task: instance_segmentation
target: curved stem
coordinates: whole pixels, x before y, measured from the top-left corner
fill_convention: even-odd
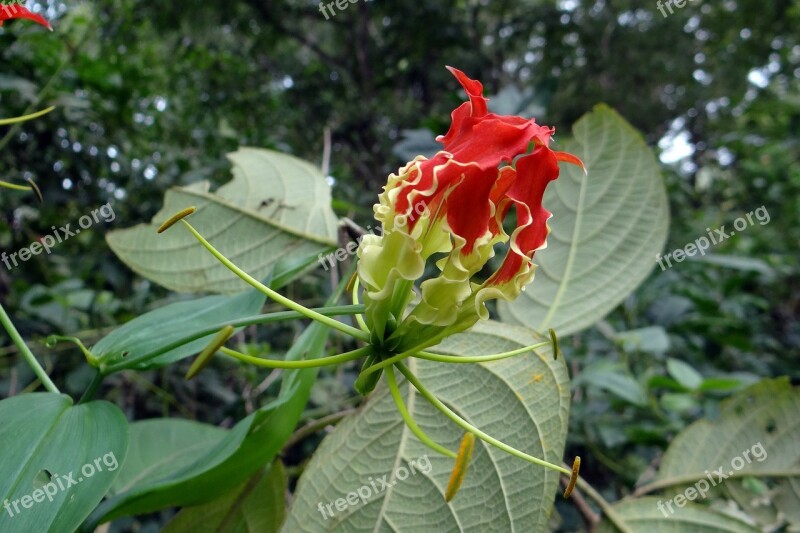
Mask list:
[[[43,110],[25,115],[6,119],[0,119],[0,126],[10,125],[12,124],[19,123],[34,119],[44,115],[50,112],[55,109],[55,106],[51,106]]]
[[[422,443],[434,450],[453,459],[457,457],[456,453],[448,449],[437,443],[427,436],[417,424],[408,411],[403,401],[396,379],[393,368],[390,365],[386,370],[389,389],[393,397],[399,411],[406,424]]]
[[[522,354],[550,344],[550,341],[541,343],[502,353],[490,355],[478,356],[454,356],[422,351],[417,352],[411,356],[413,357],[428,360],[446,363],[478,363],[496,361]]]
[[[89,351],[79,338],[68,336],[52,335],[47,338],[45,345],[49,348],[55,346],[57,342],[61,341],[70,342],[76,345],[81,350],[90,366],[97,368],[99,366],[99,362],[95,356]]]
[[[32,187],[28,186],[18,185],[14,184],[4,181],[0,180],[0,187],[2,187],[14,190],[23,191],[28,191],[32,190]]]
[[[352,299],[353,305],[358,305],[360,304],[358,296],[359,280],[356,272],[355,279],[352,291]],[[356,314],[355,317],[357,322],[362,330],[368,333],[370,331],[364,319],[362,314]]]
[[[313,359],[293,361],[277,360],[272,360],[250,356],[234,350],[224,347],[220,348],[221,352],[240,361],[262,367],[271,368],[294,369],[313,368],[338,364],[358,359],[367,355],[371,352],[372,346],[368,346],[338,355]]]
[[[31,368],[44,387],[50,392],[60,394],[59,390],[41,366],[22,338],[10,319],[1,303],[0,306],[0,323],[6,330],[22,356]]]
[[[278,303],[298,312],[305,316],[357,339],[367,342],[369,341],[369,335],[363,331],[323,315],[301,305],[269,288],[245,272],[228,259],[209,243],[190,223],[182,219],[181,221],[204,247],[219,261],[241,279]]]
[[[228,321],[204,329],[182,338],[135,359],[122,361],[118,363],[102,367],[104,375],[127,369],[132,365],[137,365],[198,339],[214,334],[224,327],[229,325],[237,328],[259,324],[266,324],[305,317],[296,311],[281,311],[273,313],[258,315]],[[363,311],[363,307],[354,308],[353,306],[334,306],[314,309],[319,313],[334,316],[354,314],[359,311]]]
[[[365,377],[372,373],[383,369],[389,366],[396,364],[409,357],[413,356],[421,350],[436,345],[448,335],[445,333],[441,333],[428,341],[403,352],[383,360],[380,362],[373,365],[361,372],[358,379]]]
[[[484,432],[470,424],[454,412],[423,386],[413,373],[403,363],[397,363],[396,366],[406,378],[432,405],[438,409],[456,424],[469,432],[474,433],[476,437],[510,454],[530,462],[559,472],[571,477],[573,472],[561,466],[553,464],[520,451],[490,436]]]

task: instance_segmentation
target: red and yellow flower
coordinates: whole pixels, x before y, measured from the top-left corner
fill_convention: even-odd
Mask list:
[[[359,248],[358,275],[364,290],[367,324],[373,335],[373,342],[382,340],[394,352],[440,340],[445,336],[467,329],[480,319],[489,317],[484,303],[491,299],[513,300],[534,276],[533,257],[536,251],[545,247],[550,213],[541,204],[546,185],[558,177],[560,161],[584,166],[576,156],[549,148],[554,130],[531,119],[489,113],[481,82],[471,79],[458,69],[450,68],[470,99],[453,111],[451,127],[446,135],[437,138],[444,148],[430,159],[419,156],[390,177],[374,208],[376,219],[383,224],[383,235],[366,235]],[[500,243],[508,243],[507,253],[500,267],[480,284],[471,280],[494,254],[494,246]],[[413,283],[423,276],[427,261],[433,258],[440,275],[420,283],[421,296],[412,309],[407,309],[414,298]],[[513,207],[516,213],[516,226],[509,236],[502,225]]]
[[[0,26],[2,26],[4,21],[12,19],[22,18],[31,20],[43,26],[52,31],[52,28],[48,21],[40,15],[34,13],[18,3],[10,3],[6,4],[0,5]]]

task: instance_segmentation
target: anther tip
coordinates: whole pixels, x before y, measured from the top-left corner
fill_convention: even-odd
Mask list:
[[[228,325],[221,329],[205,349],[201,352],[192,364],[186,374],[185,379],[190,380],[194,378],[208,363],[215,354],[235,332],[235,327]]]
[[[581,459],[580,456],[576,456],[573,463],[572,472],[569,483],[565,490],[563,497],[565,498],[569,498],[577,482],[581,463]]]
[[[161,234],[172,226],[179,221],[188,216],[196,212],[196,207],[192,206],[177,213],[168,219],[158,228],[157,233]]]

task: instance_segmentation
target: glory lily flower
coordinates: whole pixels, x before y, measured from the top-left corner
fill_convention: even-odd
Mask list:
[[[578,157],[549,148],[555,130],[522,117],[490,114],[481,83],[450,67],[469,99],[452,112],[452,123],[446,135],[438,137],[444,148],[430,159],[419,156],[390,177],[373,211],[383,227],[382,235],[366,235],[359,246],[357,275],[352,286],[358,329],[338,321],[321,311],[308,309],[266,287],[225,258],[183,218],[195,211],[190,207],[163,223],[160,233],[180,220],[213,255],[232,271],[278,303],[362,341],[366,346],[341,355],[301,361],[274,361],[250,356],[222,347],[233,333],[233,327],[225,327],[196,360],[187,377],[195,375],[218,350],[243,362],[271,368],[308,368],[366,358],[355,388],[365,394],[373,389],[385,369],[389,388],[400,413],[413,433],[432,449],[457,460],[445,498],[452,498],[461,482],[476,437],[511,454],[571,476],[565,498],[575,484],[580,461],[577,457],[572,470],[540,460],[494,439],[459,416],[434,396],[402,362],[411,356],[446,363],[485,363],[521,354],[550,343],[543,343],[504,353],[470,357],[452,356],[426,351],[450,335],[467,330],[479,320],[489,318],[485,303],[492,299],[514,300],[534,276],[533,254],[545,246],[550,214],[541,204],[545,188],[559,176],[559,161],[584,167]],[[458,455],[431,440],[416,424],[404,406],[394,370],[399,371],[420,394],[467,433]],[[481,282],[472,279],[484,268],[498,244],[507,244],[506,255],[498,269]],[[439,275],[421,282],[417,296],[414,283],[422,278],[428,261],[433,261]],[[503,227],[512,207],[516,215],[510,236]],[[550,332],[554,354],[558,354],[554,332]],[[365,306],[358,305],[361,284]]]
[[[5,4],[0,7],[0,27],[7,20],[21,18],[31,20],[45,27],[51,31],[53,30],[49,22],[41,16],[32,12],[18,3],[11,3],[9,4]]]

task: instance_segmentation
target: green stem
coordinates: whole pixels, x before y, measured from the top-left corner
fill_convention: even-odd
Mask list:
[[[606,518],[622,533],[633,533],[633,531],[626,523],[624,518],[616,512],[612,506],[587,482],[578,476],[576,486],[584,493],[598,504]],[[693,480],[698,479],[693,477]]]
[[[143,356],[130,360],[126,360],[104,367],[103,372],[105,376],[140,364],[195,340],[214,334],[226,326],[230,325],[236,328],[259,324],[265,324],[301,318],[305,315],[295,311],[282,311],[273,313],[257,315],[228,321],[201,330],[159,348]],[[318,313],[333,316],[349,315],[363,312],[363,306],[351,306],[334,306],[314,309]]]
[[[22,356],[34,372],[45,388],[50,392],[60,394],[59,390],[41,366],[22,338],[10,319],[1,303],[0,306],[0,323],[6,330]]]
[[[96,393],[104,378],[103,374],[98,370],[84,393],[80,399],[78,403],[81,404],[86,403],[92,400]]]
[[[209,243],[190,223],[182,219],[181,221],[195,237],[213,256],[241,279],[278,303],[298,312],[304,316],[362,341],[369,342],[370,335],[361,330],[345,324],[307,308],[269,288],[245,272],[228,259]]]
[[[357,275],[356,276],[353,288],[352,295],[352,299],[353,305],[358,305],[360,304],[358,296],[359,282]],[[370,331],[362,315],[363,314],[356,314],[355,317],[357,322],[362,330],[368,333]]]
[[[95,368],[99,366],[99,362],[95,356],[88,350],[80,339],[76,337],[55,335],[51,335],[47,339],[45,344],[49,349],[55,346],[57,342],[62,341],[73,343],[81,350],[89,364]]]
[[[46,114],[50,112],[55,109],[55,105],[40,111],[17,117],[6,119],[0,119],[0,126],[10,125],[23,122],[37,118]]]
[[[0,187],[2,187],[14,190],[23,191],[28,191],[32,190],[32,187],[19,185],[14,184],[0,180]]]
[[[406,378],[420,393],[424,397],[435,407],[459,426],[484,441],[510,454],[530,462],[562,473],[568,476],[572,476],[572,471],[558,465],[553,464],[520,451],[490,436],[484,432],[470,424],[454,412],[423,386],[413,373],[402,363],[399,362],[395,365]]]
[[[480,356],[454,356],[422,351],[417,352],[411,356],[413,357],[428,360],[446,363],[480,363],[500,360],[522,354],[550,344],[550,342],[545,342],[525,347],[507,352],[497,354]]]
[[[362,371],[358,378],[360,380],[372,373],[383,369],[387,367],[398,363],[409,357],[413,356],[421,350],[436,345],[448,335],[446,333],[442,333],[429,340],[411,349],[383,360],[383,361],[372,365],[368,368]]]
[[[427,436],[417,424],[408,411],[403,401],[396,379],[393,368],[391,366],[386,369],[389,388],[399,411],[406,424],[422,443],[434,450],[453,459],[457,457],[456,453],[448,449],[437,443]]]
[[[295,369],[313,368],[338,364],[358,359],[367,355],[371,352],[372,346],[366,346],[355,350],[334,356],[325,357],[313,359],[292,361],[280,360],[271,360],[247,355],[224,347],[220,348],[221,352],[240,361],[262,367],[270,368]]]

